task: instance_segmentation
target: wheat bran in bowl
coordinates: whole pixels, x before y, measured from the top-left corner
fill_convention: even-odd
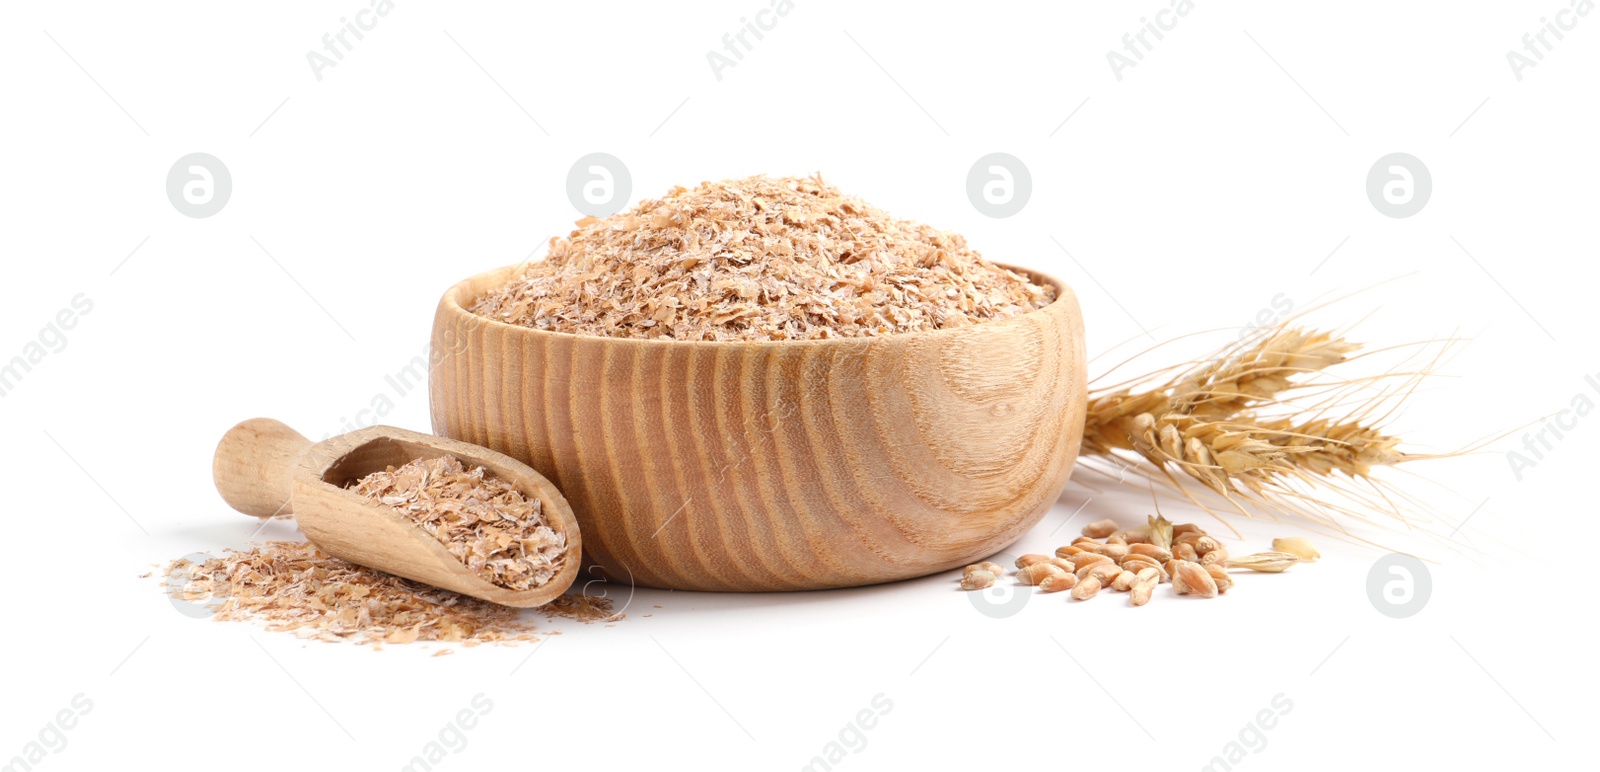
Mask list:
[[[429,384],[433,433],[499,451],[540,471],[564,493],[583,534],[584,560],[602,577],[632,585],[695,591],[787,591],[859,586],[931,574],[993,555],[1039,521],[1067,483],[1082,434],[1086,382],[1081,310],[1069,285],[1037,272],[988,262],[953,234],[894,218],[815,179],[753,177],[678,189],[607,219],[585,219],[540,262],[481,272],[445,290],[435,316]]]
[[[567,238],[552,238],[548,254],[477,300],[470,310],[489,319],[540,330],[593,336],[696,341],[771,341],[863,337],[949,329],[1016,316],[1046,306],[1056,298],[1055,289],[986,260],[959,235],[893,217],[858,198],[846,195],[817,176],[781,178],[757,176],[672,189],[664,196],[603,219],[584,218]]]

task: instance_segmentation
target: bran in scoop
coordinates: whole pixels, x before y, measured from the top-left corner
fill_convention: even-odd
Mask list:
[[[567,537],[549,527],[543,516],[540,500],[528,498],[510,483],[491,474],[482,466],[468,467],[451,455],[428,459],[418,459],[365,476],[350,487],[376,504],[392,507],[407,516],[475,574],[496,585],[520,592],[548,582],[566,564]]]

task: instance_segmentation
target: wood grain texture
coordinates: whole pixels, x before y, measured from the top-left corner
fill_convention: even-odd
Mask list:
[[[727,591],[799,590],[864,585],[925,575],[983,559],[1011,543],[1043,516],[1066,484],[1081,441],[1086,391],[1080,310],[1069,287],[1033,273],[1060,293],[1052,305],[1017,317],[957,329],[848,340],[767,342],[679,342],[578,336],[513,326],[478,317],[463,308],[511,275],[506,267],[468,279],[445,293],[436,315],[429,380],[434,432],[506,453],[545,473],[567,495],[583,531],[586,556],[613,580],[672,589]]]
[[[536,471],[508,456],[462,442],[386,426],[374,426],[314,444],[291,428],[273,419],[255,418],[233,427],[219,443],[214,461],[214,482],[226,501],[241,512],[263,517],[292,513],[308,539],[330,555],[371,568],[509,606],[534,607],[551,601],[570,587],[579,572],[582,538],[571,508],[557,488]],[[566,536],[570,557],[552,580],[530,590],[514,591],[494,584],[475,574],[407,516],[387,506],[378,506],[345,486],[371,473],[417,460],[449,454],[469,466],[482,466],[531,498],[538,498],[548,526]]]

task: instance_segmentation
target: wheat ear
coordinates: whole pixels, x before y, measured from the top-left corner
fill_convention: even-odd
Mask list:
[[[1182,490],[1184,477],[1222,496],[1243,514],[1252,514],[1251,503],[1271,510],[1321,514],[1348,509],[1332,501],[1342,497],[1399,514],[1399,509],[1380,487],[1353,489],[1352,483],[1368,484],[1373,470],[1424,457],[1399,450],[1400,440],[1381,429],[1395,408],[1438,363],[1438,359],[1418,371],[1396,371],[1362,380],[1341,380],[1327,371],[1356,357],[1361,348],[1339,333],[1301,328],[1290,321],[1226,347],[1200,362],[1090,393],[1082,453],[1089,458],[1121,459],[1129,453],[1155,466],[1152,476]]]

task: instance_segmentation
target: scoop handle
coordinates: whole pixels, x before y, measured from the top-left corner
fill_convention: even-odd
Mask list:
[[[240,423],[226,433],[217,446],[213,464],[213,477],[217,490],[230,506],[243,513],[260,517],[291,513],[292,470],[313,443],[287,425],[270,418],[253,418]]]

